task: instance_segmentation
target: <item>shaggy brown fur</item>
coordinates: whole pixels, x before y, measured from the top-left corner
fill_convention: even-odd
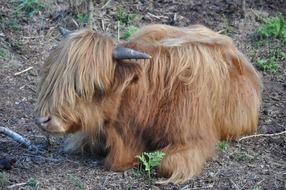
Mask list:
[[[90,30],[83,30],[73,33],[66,39],[52,52],[44,66],[41,80],[39,86],[39,96],[36,106],[36,112],[41,116],[46,116],[50,117],[44,129],[51,132],[74,133],[74,137],[69,141],[67,149],[77,149],[85,147],[89,147],[97,153],[106,154],[105,166],[115,171],[123,171],[138,164],[134,157],[144,151],[162,150],[167,154],[160,163],[159,170],[162,175],[169,178],[166,182],[182,183],[200,172],[204,164],[213,154],[217,142],[222,139],[233,139],[246,134],[250,134],[256,131],[261,98],[262,81],[250,62],[238,51],[229,37],[217,33],[201,25],[195,25],[185,28],[181,28],[164,25],[151,25],[143,28],[122,46],[145,52],[153,57],[149,60],[112,60],[112,53],[115,43],[112,39]]]

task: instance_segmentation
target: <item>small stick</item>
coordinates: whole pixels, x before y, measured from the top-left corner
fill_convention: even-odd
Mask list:
[[[78,23],[75,19],[72,18],[72,21],[76,27],[76,28],[80,28],[79,24]]]
[[[28,71],[34,68],[31,66],[26,69],[19,72],[16,72],[14,75],[16,76]]]
[[[117,31],[118,35],[117,33],[118,37],[117,35],[118,39],[119,42],[120,38],[120,21],[118,21],[118,33]]]
[[[213,185],[211,185],[200,187],[196,187],[190,188],[190,185],[188,185],[184,186],[181,190],[195,190],[208,189],[213,188]]]
[[[237,184],[235,184],[229,177],[229,180],[235,188],[236,190],[240,190],[240,189]]]
[[[158,16],[153,14],[149,12],[147,14],[151,16],[152,17],[153,17],[157,19],[166,18],[167,19],[169,17],[165,16]]]
[[[30,148],[30,150],[35,148],[35,147],[31,141],[25,138],[19,134],[5,127],[2,127],[1,125],[0,129],[0,133],[2,133],[14,140],[21,144],[25,145],[29,150]]]
[[[173,19],[175,23],[177,20],[177,13],[175,13]]]
[[[246,4],[245,0],[242,0],[242,8],[244,16],[246,15]]]
[[[226,31],[223,29],[219,31],[216,33],[220,34]]]
[[[94,9],[94,5],[92,0],[89,0],[89,4],[88,8],[89,18],[88,19],[89,23],[89,27],[92,28],[93,28],[93,23],[94,19],[93,21]]]
[[[108,7],[108,5],[111,1],[112,0],[108,0],[101,8],[102,9],[106,7],[107,5]]]
[[[265,19],[261,16],[254,10],[252,9],[250,9],[251,11],[256,17],[257,18],[260,20],[263,20],[261,21],[266,22],[266,19]]]
[[[282,132],[270,134],[259,134],[247,136],[241,138],[237,141],[240,142],[242,140],[249,139],[247,138],[260,137],[268,137],[281,135],[286,134],[286,131],[282,131]]]
[[[59,159],[52,158],[50,157],[46,157],[38,155],[28,154],[24,154],[22,155],[26,156],[42,159],[48,161],[54,162],[58,162],[62,160]]]
[[[101,21],[102,26],[102,30],[105,31],[105,26],[103,18]]]
[[[11,189],[15,187],[23,186],[27,185],[27,182],[22,182],[24,183],[19,183],[8,186],[6,187],[9,189]]]

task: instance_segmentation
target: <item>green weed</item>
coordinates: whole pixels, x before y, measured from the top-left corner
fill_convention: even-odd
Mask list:
[[[222,17],[223,15],[224,29],[224,34],[226,35],[230,35],[231,31],[231,30],[228,19],[227,18],[223,13]]]
[[[226,141],[221,141],[218,145],[219,149],[223,151],[226,151],[229,147],[229,143]]]
[[[272,56],[274,56],[277,60],[282,61],[286,60],[286,52],[284,52],[280,49],[275,50],[273,53],[272,51]]]
[[[272,57],[268,59],[258,59],[256,63],[257,66],[262,70],[266,72],[276,73],[279,69],[280,67],[278,63],[276,61],[274,57]]]
[[[285,42],[286,42],[286,23],[285,19],[282,15],[278,15],[278,16],[270,18],[271,19],[266,19],[264,24],[260,26],[257,30],[257,33],[261,36],[267,38],[277,38]]]
[[[0,187],[5,187],[8,182],[8,180],[4,172],[0,172]]]
[[[138,28],[135,26],[132,25],[127,27],[127,31],[123,33],[121,37],[119,38],[126,40],[136,32],[138,31]]]
[[[8,57],[8,51],[6,49],[2,48],[0,48],[0,58],[4,58]]]
[[[262,190],[262,188],[257,186],[256,186],[252,188],[250,189],[252,190]]]
[[[271,54],[270,58],[264,59],[260,59],[260,58],[256,60],[256,66],[261,70],[265,72],[276,73],[280,70],[280,65],[277,63],[280,61],[286,60],[286,53],[280,50],[277,50],[272,53]]]
[[[132,24],[135,20],[137,16],[138,15],[134,14],[126,13],[126,11],[121,7],[123,6],[119,6],[118,8],[117,6],[116,13],[116,18],[118,22],[119,20],[121,24],[127,25]]]
[[[161,151],[155,151],[157,152],[152,152],[150,153],[144,152],[140,155],[137,155],[136,158],[138,158],[141,165],[142,166],[144,167],[144,170],[147,174],[150,179],[151,175],[151,171],[152,172],[154,168],[158,166],[165,155],[165,153]]]
[[[0,14],[0,29],[10,29],[18,31],[21,29],[21,25],[19,24],[19,20],[17,18],[13,17],[9,17],[4,15],[2,17]]]
[[[38,0],[21,0],[18,2],[19,4],[16,9],[16,14],[20,14],[22,12],[26,14],[27,16],[31,17],[38,13],[40,11],[44,9],[45,8],[45,4],[44,4]]]
[[[81,180],[81,179],[76,176],[75,176],[71,174],[67,174],[68,177],[71,182],[76,186],[81,189],[85,189],[85,185],[84,184]]]
[[[36,188],[38,187],[39,183],[35,178],[29,178],[27,182],[27,185],[31,187]]]
[[[88,21],[89,16],[87,16],[89,15],[84,13],[82,14],[78,14],[76,15],[77,19],[76,19],[81,27],[85,25]]]
[[[234,159],[234,160],[239,161],[244,161],[251,162],[256,160],[257,159],[257,155],[254,152],[250,151],[239,151],[241,152],[237,152],[232,155]]]
[[[7,26],[13,30],[20,31],[22,27],[19,22],[18,19],[14,18],[12,18],[8,20],[6,24],[7,24]]]

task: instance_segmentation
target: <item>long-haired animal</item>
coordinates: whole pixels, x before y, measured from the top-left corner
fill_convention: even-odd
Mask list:
[[[230,38],[213,31],[201,25],[194,25],[182,28],[157,24],[144,27],[126,42],[117,44],[112,38],[87,29],[71,32],[61,29],[62,34],[66,36],[62,42],[52,51],[43,67],[38,92],[38,99],[34,110],[38,115],[37,124],[43,129],[51,133],[73,134],[73,138],[68,142],[67,150],[79,150],[88,148],[98,154],[105,156],[104,164],[106,168],[116,171],[121,171],[134,167],[137,163],[135,156],[141,153],[159,150],[165,152],[165,157],[161,160],[158,170],[161,175],[168,178],[166,182],[180,183],[184,182],[200,172],[205,162],[214,155],[217,141],[224,139],[235,139],[242,135],[250,134],[256,131],[261,98],[262,84],[260,76],[252,65],[247,59],[235,46]]]

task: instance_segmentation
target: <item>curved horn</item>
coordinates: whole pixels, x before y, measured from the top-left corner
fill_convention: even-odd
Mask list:
[[[73,33],[71,31],[67,29],[60,26],[59,25],[58,29],[61,34],[65,37],[66,37],[71,33]]]
[[[121,60],[122,59],[150,59],[153,58],[149,55],[142,52],[138,51],[128,48],[121,47],[117,47],[113,50],[112,55],[112,57],[115,59]]]

